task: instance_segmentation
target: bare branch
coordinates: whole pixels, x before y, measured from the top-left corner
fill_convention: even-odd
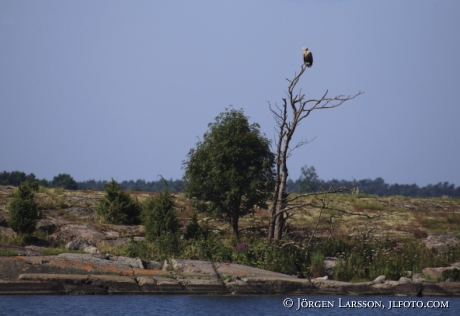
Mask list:
[[[361,91],[354,95],[345,96],[343,95],[338,95],[334,97],[327,97],[329,91],[327,89],[320,99],[311,99],[305,100],[305,95],[300,87],[298,94],[294,92],[301,77],[307,69],[307,65],[303,64],[298,74],[295,74],[292,80],[286,79],[289,83],[286,98],[282,98],[283,102],[281,108],[276,104],[277,112],[269,103],[271,111],[277,125],[277,133],[275,159],[276,163],[275,170],[275,185],[270,215],[271,213],[268,239],[280,239],[282,235],[285,220],[286,212],[293,209],[308,205],[321,208],[321,212],[328,208],[326,199],[327,194],[344,192],[345,188],[341,188],[334,190],[332,188],[318,192],[313,192],[288,199],[287,200],[286,185],[288,177],[287,158],[289,158],[294,150],[308,143],[307,141],[300,141],[292,148],[289,146],[296,129],[302,120],[309,116],[311,112],[315,110],[336,108],[345,102],[353,99],[362,93]],[[314,195],[317,199],[321,194],[324,197],[320,205],[307,204],[299,199]]]

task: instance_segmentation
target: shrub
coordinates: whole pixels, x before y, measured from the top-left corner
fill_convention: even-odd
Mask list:
[[[121,190],[121,186],[114,180],[112,178],[111,182],[107,183],[104,189],[106,193],[105,197],[100,200],[96,206],[96,210],[99,217],[103,222],[114,224],[118,224],[135,225],[140,223],[141,207],[139,203],[131,198],[130,194]]]
[[[311,256],[310,262],[311,266],[310,271],[310,277],[321,277],[325,275],[324,262],[325,257],[322,253],[318,252],[313,252]]]
[[[135,257],[145,259],[143,260],[148,260],[153,259],[152,252],[152,245],[148,243],[144,240],[135,240],[132,236],[126,248],[123,251],[122,255],[130,257]]]
[[[25,181],[18,187],[18,191],[14,195],[13,199],[9,205],[9,217],[8,224],[14,231],[20,235],[31,235],[35,230],[38,219],[38,207],[34,199],[34,192],[38,191],[38,184],[35,182]]]
[[[189,221],[186,226],[184,237],[185,240],[193,239],[197,240],[202,239],[206,240],[210,232],[208,226],[201,226],[198,222],[198,217],[196,213],[193,213]]]
[[[146,239],[149,241],[153,241],[167,233],[175,234],[179,230],[180,226],[179,222],[174,212],[175,205],[174,198],[170,193],[166,185],[164,189],[157,197],[151,197],[144,201],[142,218],[145,226],[146,234]]]
[[[451,277],[452,281],[456,282],[460,281],[460,270],[459,270],[456,268],[452,269],[447,269],[442,272],[443,281]]]

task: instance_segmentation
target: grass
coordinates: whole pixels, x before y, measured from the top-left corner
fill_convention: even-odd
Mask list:
[[[63,248],[45,248],[47,249],[43,249],[43,255],[49,256],[54,255],[58,255],[64,253],[74,253],[85,254],[86,252],[82,250],[71,250]]]
[[[378,197],[361,193],[356,194],[331,194],[328,198],[328,205],[335,210],[323,210],[319,221],[320,209],[308,206],[289,212],[284,240],[270,244],[265,241],[269,217],[267,210],[256,209],[254,215],[242,217],[240,223],[241,236],[238,242],[232,236],[230,223],[199,212],[199,223],[205,221],[214,233],[206,240],[180,240],[172,248],[168,239],[152,243],[133,240],[127,244],[115,246],[108,242],[101,242],[96,246],[104,253],[159,261],[172,258],[200,259],[215,262],[233,262],[303,277],[323,276],[322,258],[329,256],[343,258],[342,264],[336,266],[334,279],[348,281],[359,281],[370,280],[383,273],[390,279],[396,279],[407,271],[420,272],[423,267],[443,266],[460,260],[460,248],[448,248],[446,252],[440,253],[430,250],[421,242],[430,232],[447,231],[460,232],[460,199],[425,199],[394,196],[390,197]],[[121,238],[128,235],[141,236],[146,233],[142,228],[133,230],[129,227],[97,223],[84,219],[71,218],[65,208],[69,205],[94,208],[98,199],[104,196],[102,192],[65,191],[61,189],[42,189],[36,196],[44,202],[43,218],[56,218],[90,225],[101,231],[113,230],[119,232]],[[191,201],[182,194],[176,194],[177,215],[185,226],[194,209]],[[71,251],[63,248],[63,244],[53,243],[46,233],[35,232],[35,238],[49,242],[44,252],[47,256],[63,253],[85,253],[81,251]],[[0,215],[4,218],[10,196],[6,194],[0,196]],[[17,238],[11,235],[0,236],[0,243],[17,244]],[[143,201],[152,194],[135,191],[136,198]],[[237,247],[243,243],[248,244],[247,248]],[[314,237],[309,245],[309,237]],[[305,202],[314,200],[310,197]]]
[[[7,249],[5,250],[0,250],[0,257],[17,256],[18,256],[18,252],[14,250]]]
[[[50,189],[45,188],[41,190],[36,195],[36,201],[40,209],[44,210],[53,209],[63,209],[71,206],[63,199],[64,194],[64,190],[60,188],[56,188]]]

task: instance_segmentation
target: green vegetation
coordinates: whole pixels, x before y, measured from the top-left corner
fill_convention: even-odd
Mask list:
[[[9,216],[8,225],[18,234],[25,237],[33,233],[35,230],[38,219],[38,208],[37,204],[34,200],[34,192],[38,191],[38,185],[36,182],[26,181],[21,184],[15,194],[13,199],[9,205]]]
[[[133,237],[128,244],[117,246],[103,242],[96,245],[102,252],[159,261],[174,258],[200,259],[215,262],[232,262],[301,277],[316,277],[325,275],[323,261],[325,257],[336,257],[336,265],[332,279],[353,282],[371,280],[380,275],[395,280],[411,271],[416,274],[426,267],[441,267],[460,261],[460,246],[431,250],[421,241],[433,232],[452,232],[449,236],[459,234],[459,202],[451,199],[416,199],[398,196],[386,198],[363,194],[332,194],[327,197],[330,210],[324,209],[319,221],[320,210],[307,205],[299,210],[291,211],[288,220],[284,239],[270,243],[265,241],[269,213],[265,210],[256,208],[253,214],[240,219],[240,237],[234,236],[231,224],[221,218],[209,216],[205,211],[209,211],[209,204],[195,199],[187,199],[184,194],[172,194],[165,184],[163,193],[154,195],[139,192],[129,193],[114,185],[111,191],[114,197],[119,193],[127,194],[130,201],[142,207],[142,222],[146,226],[130,227],[95,223],[88,219],[72,217],[66,207],[80,205],[85,208],[97,209],[97,199],[107,200],[110,195],[97,192],[68,192],[58,188],[42,188],[35,194],[36,184],[28,182],[29,193],[25,194],[24,189],[0,191],[0,214],[2,227],[9,223],[7,212],[22,193],[27,199],[36,201],[43,218],[57,217],[93,226],[102,231],[113,230],[124,236],[147,236],[146,240]],[[0,235],[0,242],[5,244],[22,245],[26,243],[49,247],[44,252],[46,256],[69,252],[83,252],[64,249],[64,245],[49,237],[47,232],[36,230],[26,240],[10,233]],[[442,277],[457,280],[455,269],[449,269]],[[114,205],[126,205],[126,198],[114,198]],[[17,252],[2,250],[0,256],[16,256]],[[365,214],[375,217],[358,216],[354,214]],[[353,214],[340,213],[341,209]]]
[[[65,202],[63,198],[64,192],[63,188],[54,188],[50,189],[48,188],[40,187],[38,192],[43,194],[38,200],[38,206],[40,210],[55,209],[61,209],[68,208],[69,204]]]
[[[309,167],[305,166],[301,168],[301,174],[298,180],[289,179],[287,182],[287,191],[300,193],[305,192],[322,186],[326,188],[331,186],[338,187],[344,186],[348,188],[358,188],[360,192],[368,196],[370,195],[398,197],[435,197],[440,198],[445,197],[456,198],[460,198],[460,186],[456,186],[447,182],[441,182],[420,187],[415,184],[387,184],[382,178],[370,179],[364,179],[356,181],[342,180],[332,179],[327,181],[319,179],[313,166]],[[62,187],[66,188],[67,182],[62,183],[59,179],[61,175],[55,176],[51,182],[45,179],[37,179],[33,173],[28,175],[23,172],[17,171],[8,172],[4,171],[0,173],[0,185],[6,185],[17,186],[23,182],[28,180],[37,182],[41,187]],[[164,188],[165,183],[161,180],[157,181],[146,181],[142,179],[119,182],[122,190],[157,192],[161,192]],[[93,190],[102,191],[108,182],[105,180],[88,180],[76,182],[79,190]],[[169,179],[168,186],[171,192],[184,192],[185,181],[181,179]]]
[[[76,190],[79,188],[78,183],[74,180],[72,176],[68,174],[58,174],[60,175],[54,177],[51,183],[51,186],[57,188],[61,188],[69,190]]]
[[[106,223],[115,224],[135,225],[140,223],[141,205],[131,197],[129,193],[122,191],[120,186],[113,178],[105,187],[104,191],[106,192],[105,197],[100,200],[96,207],[96,211],[101,221]]]
[[[8,249],[4,250],[0,250],[0,257],[17,256],[18,256],[18,252],[14,250]]]
[[[43,255],[47,256],[50,255],[58,255],[64,253],[86,253],[82,250],[71,250],[63,248],[46,248],[44,249],[43,250]]]
[[[443,280],[445,280],[449,278],[452,280],[450,281],[456,282],[460,281],[460,270],[459,270],[456,268],[452,269],[447,269],[442,272],[442,276]]]
[[[174,198],[171,194],[166,185],[164,191],[157,196],[148,198],[143,205],[142,217],[146,232],[146,239],[149,241],[153,241],[164,236],[166,234],[176,234],[180,227],[178,220],[174,212],[175,207]]]
[[[242,110],[231,109],[220,114],[213,123],[209,124],[209,132],[205,133],[202,141],[197,142],[195,149],[191,149],[188,155],[188,159],[184,163],[186,186],[186,191],[189,197],[208,203],[209,211],[215,215],[224,217],[232,224],[233,232],[237,237],[239,233],[238,224],[240,217],[249,213],[256,204],[266,208],[266,201],[271,196],[272,174],[272,169],[274,157],[270,150],[270,141],[259,133],[259,125],[255,124],[250,125]]]
[[[210,233],[209,227],[207,226],[201,226],[198,222],[198,216],[196,212],[193,212],[188,223],[187,224],[185,228],[185,232],[184,237],[186,240],[195,239],[195,240],[206,239]]]

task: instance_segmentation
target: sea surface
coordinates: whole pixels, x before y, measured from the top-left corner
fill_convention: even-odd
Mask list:
[[[137,295],[79,296],[35,295],[31,296],[0,296],[0,315],[63,315],[68,316],[83,315],[87,316],[120,315],[228,315],[236,316],[257,315],[371,315],[460,315],[460,298],[440,297],[432,298],[363,296],[297,296],[293,295],[283,296],[201,296],[179,295]]]

